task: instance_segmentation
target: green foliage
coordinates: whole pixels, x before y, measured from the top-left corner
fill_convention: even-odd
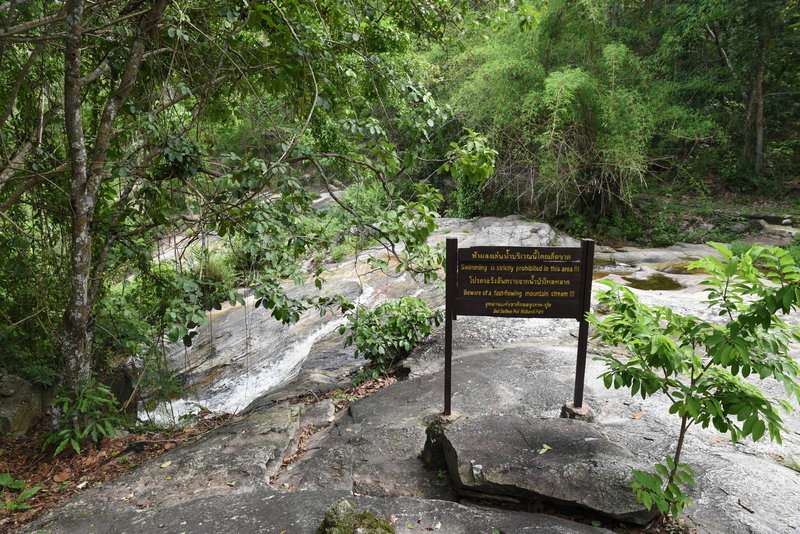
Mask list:
[[[791,243],[781,248],[787,251],[792,258],[796,265],[800,265],[800,236],[795,236]],[[746,254],[751,249],[760,245],[738,241],[732,242],[730,247],[732,252],[735,256],[740,256]]]
[[[785,247],[787,251],[793,258],[796,264],[800,265],[800,235],[796,235],[792,243]]]
[[[24,503],[39,491],[41,487],[37,486],[27,489],[23,489],[26,485],[25,481],[14,479],[9,473],[0,473],[0,509],[11,512],[23,510],[31,508],[31,505]],[[22,490],[17,495],[16,490]]]
[[[396,273],[406,272],[421,276],[425,283],[434,282],[438,277],[438,271],[443,262],[443,254],[428,244],[428,239],[437,227],[436,220],[439,216],[438,209],[443,200],[442,195],[434,188],[426,184],[414,184],[415,196],[413,200],[398,199],[391,208],[382,212],[379,219],[373,224],[366,225],[370,238],[380,245],[388,255],[383,253],[371,253],[366,261],[373,268]],[[389,265],[392,261],[396,262],[393,268]],[[399,250],[398,243],[405,245]]]
[[[613,3],[601,1],[508,3],[499,12],[490,7],[468,15],[465,26],[454,39],[458,46],[429,55],[431,76],[452,102],[455,117],[466,127],[482,130],[498,152],[496,172],[488,187],[533,205],[537,212],[549,215],[568,209],[603,216],[632,202],[632,193],[652,174],[685,194],[687,189],[703,188],[709,179],[765,194],[778,194],[797,183],[797,116],[786,120],[784,110],[796,108],[798,71],[788,58],[798,45],[796,26],[800,11],[776,0],[758,6],[751,2]],[[763,106],[763,121],[758,118],[759,101]]]
[[[37,222],[26,223],[24,219],[32,210],[25,209],[10,214],[24,230],[26,235],[15,235],[16,229],[4,219],[0,220],[0,276],[0,372],[18,375],[32,383],[48,387],[54,385],[57,379],[58,311],[64,304],[66,295],[64,275],[59,270],[61,263],[58,253],[59,245],[59,232],[51,218],[36,209]]]
[[[597,239],[637,243],[646,246],[669,246],[677,242],[703,242],[714,241],[729,242],[742,237],[742,233],[733,230],[734,224],[746,222],[742,217],[709,210],[698,210],[677,205],[669,200],[664,200],[657,198],[640,198],[635,206],[614,208],[608,215],[594,214],[576,210],[569,210],[554,220],[554,225],[564,232],[577,236],[592,236]]]
[[[436,269],[425,257],[436,256],[419,243],[435,209],[408,185],[419,158],[442,161],[429,142],[450,114],[415,77],[406,55],[422,40],[437,40],[462,14],[450,0],[431,0],[423,8],[406,2],[387,2],[378,9],[370,2],[199,2],[154,2],[142,7],[137,0],[122,0],[66,17],[76,25],[64,24],[64,2],[47,0],[34,4],[17,1],[1,11],[5,31],[0,37],[1,147],[0,162],[0,234],[0,278],[0,367],[6,370],[60,368],[63,383],[73,384],[117,357],[144,355],[153,362],[164,339],[189,345],[207,310],[220,307],[223,300],[242,301],[232,290],[240,284],[257,285],[257,301],[282,321],[295,321],[302,309],[324,303],[315,297],[294,303],[282,291],[285,280],[308,277],[300,268],[311,253],[327,250],[334,238],[309,212],[311,194],[303,187],[309,183],[374,180],[410,195],[389,202],[399,215],[381,236],[377,224],[355,215],[346,228],[373,228],[369,238],[408,253],[400,262],[432,277]],[[204,251],[186,266],[179,257],[171,273],[153,265],[154,245],[166,235],[204,236],[217,234],[230,244],[230,257],[217,258]],[[75,52],[86,79],[67,79],[63,51],[76,27],[83,28],[80,48]],[[400,231],[400,216],[416,217],[420,225]],[[88,143],[87,172],[73,163]],[[388,234],[412,237],[410,247],[390,242]],[[64,126],[71,116],[85,129],[82,135]],[[79,84],[81,97],[66,104],[65,94]],[[157,290],[151,292],[131,276],[157,282]],[[309,277],[318,288],[322,284],[321,270]],[[81,249],[79,262],[71,262],[71,251]]]
[[[631,203],[631,187],[643,181],[647,168],[647,150],[653,135],[653,104],[648,83],[650,76],[637,54],[622,42],[612,40],[600,11],[594,2],[551,2],[539,11],[533,24],[502,24],[468,49],[448,67],[456,83],[453,89],[454,109],[467,125],[475,125],[487,132],[488,142],[497,147],[497,173],[489,185],[495,191],[513,191],[517,198],[528,197],[539,211],[554,213],[571,208],[609,212],[612,207]]]
[[[355,356],[367,358],[375,364],[385,367],[390,366],[395,360],[408,354],[420,340],[431,333],[434,327],[441,323],[442,316],[440,311],[431,311],[425,302],[415,297],[404,297],[398,300],[389,300],[377,306],[372,310],[362,306],[347,315],[348,323],[339,327],[339,333],[343,335],[347,332],[345,346],[355,345]]]
[[[656,473],[649,473],[634,469],[632,473],[635,480],[630,484],[637,498],[646,508],[651,509],[655,506],[662,515],[670,514],[674,517],[678,517],[686,506],[692,502],[681,489],[680,485],[687,485],[694,486],[694,472],[688,464],[676,464],[672,457],[667,456],[664,464],[655,464]]]
[[[370,380],[378,379],[384,371],[385,372],[385,367],[380,364],[376,366],[368,366],[361,369],[354,375],[350,382],[353,387],[357,387]]]
[[[691,472],[680,461],[685,433],[691,425],[712,426],[735,441],[748,437],[756,441],[766,435],[780,443],[783,424],[778,409],[791,410],[791,405],[784,399],[768,399],[752,381],[771,378],[783,385],[789,397],[800,400],[800,386],[797,382],[800,367],[788,354],[789,342],[800,341],[800,329],[786,323],[781,317],[800,308],[800,268],[788,252],[779,248],[756,246],[736,256],[726,246],[714,244],[722,258],[709,257],[690,264],[687,268],[704,270],[709,276],[702,282],[707,292],[707,304],[725,321],[719,326],[696,317],[680,315],[665,307],[643,305],[631,290],[609,281],[600,281],[610,289],[598,294],[599,305],[612,310],[607,318],[588,317],[596,329],[596,336],[609,345],[624,346],[631,356],[623,359],[607,353],[597,358],[609,367],[601,376],[607,388],[628,388],[632,394],[644,398],[657,393],[664,393],[671,401],[670,412],[681,417],[681,428],[673,459],[667,458],[667,467],[655,467],[664,478],[663,485],[652,475],[638,474],[634,488],[642,501],[658,507],[660,512],[676,515],[688,502],[676,484],[691,481]]]
[[[479,214],[477,202],[479,192],[481,187],[493,173],[497,151],[489,147],[486,138],[468,129],[467,133],[460,139],[459,143],[451,143],[452,150],[448,153],[448,161],[440,167],[439,172],[449,172],[456,181],[455,204],[452,214],[458,217],[469,218]]]
[[[87,440],[97,442],[104,438],[113,437],[116,427],[122,424],[117,414],[117,402],[111,390],[106,386],[90,379],[72,389],[61,388],[56,398],[52,401],[51,406],[61,414],[60,423],[60,428],[46,434],[46,438],[42,448],[44,450],[55,444],[54,457],[70,446],[76,454],[80,454],[82,444]]]

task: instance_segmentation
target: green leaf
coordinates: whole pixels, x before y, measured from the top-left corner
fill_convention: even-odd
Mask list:
[[[20,493],[19,497],[18,498],[19,501],[23,501],[28,499],[41,490],[41,486],[35,486],[31,488]]]
[[[656,471],[665,477],[669,477],[669,472],[666,467],[662,464],[655,464],[655,467]]]
[[[676,469],[677,465],[672,457],[668,455],[669,456],[666,456],[665,460],[670,471],[672,471]]]
[[[757,441],[763,436],[766,429],[765,424],[762,420],[757,420],[753,425],[752,432],[751,436],[753,441]]]
[[[69,442],[70,441],[65,439],[59,443],[54,452],[53,456],[56,456],[62,452],[66,447],[69,443]]]

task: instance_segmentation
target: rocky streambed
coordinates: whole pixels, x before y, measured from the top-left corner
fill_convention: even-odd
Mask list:
[[[641,522],[648,518],[626,490],[630,468],[659,462],[675,443],[679,422],[663,397],[632,398],[623,390],[606,390],[596,377],[604,370],[599,362],[588,360],[585,398],[595,418],[591,423],[557,419],[563,404],[571,398],[574,376],[577,324],[575,320],[460,317],[454,326],[453,421],[441,423],[443,331],[427,338],[405,362],[410,376],[336,413],[331,400],[305,405],[282,401],[291,394],[326,391],[343,383],[358,364],[334,331],[335,318],[308,317],[293,327],[276,326],[274,321],[248,308],[244,331],[235,327],[245,321],[242,307],[220,310],[191,352],[175,351],[174,360],[197,385],[199,403],[247,409],[245,417],[208,434],[202,441],[178,448],[106,485],[88,490],[35,522],[26,532],[79,533],[223,532],[314,533],[326,509],[342,496],[391,520],[396,532],[435,531],[445,533],[541,532],[556,533],[606,532],[614,517]],[[701,533],[787,533],[800,531],[800,474],[793,468],[800,459],[800,417],[794,412],[784,417],[787,427],[782,446],[767,441],[734,443],[712,429],[693,428],[688,435],[684,460],[695,467],[697,482],[686,517]],[[701,276],[682,273],[677,267],[714,251],[698,245],[677,245],[666,250],[598,250],[599,276],[630,284],[662,273],[678,285],[673,288],[634,289],[643,301],[717,320],[702,302]],[[574,245],[578,242],[543,225],[513,218],[472,220],[444,219],[434,241],[456,236],[462,246],[507,244],[511,246]],[[391,279],[355,270],[351,261],[333,267],[329,287],[370,303],[413,293],[441,306],[440,291],[407,278]],[[600,527],[542,514],[542,501],[597,510]],[[785,395],[778,384],[761,384],[771,398]],[[281,379],[258,374],[272,366],[283,366]]]

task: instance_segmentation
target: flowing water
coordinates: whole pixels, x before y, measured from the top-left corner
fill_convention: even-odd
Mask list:
[[[267,310],[253,307],[253,297],[247,297],[245,306],[226,307],[209,315],[209,324],[201,328],[192,348],[174,346],[168,358],[172,367],[176,369],[188,388],[197,392],[182,398],[160,404],[150,411],[140,408],[139,418],[161,424],[168,424],[179,420],[182,415],[195,412],[202,408],[221,413],[235,413],[245,408],[255,399],[296,376],[315,345],[331,334],[347,320],[343,317],[321,316],[313,310],[305,313],[298,322],[292,325],[284,325],[273,319]],[[386,296],[360,278],[341,278],[339,286],[356,285],[360,287],[359,294],[354,300],[355,304],[371,307]]]

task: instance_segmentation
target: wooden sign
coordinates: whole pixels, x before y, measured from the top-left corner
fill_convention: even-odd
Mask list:
[[[573,318],[579,321],[578,357],[573,405],[578,409],[582,406],[588,326],[584,315],[589,311],[594,249],[594,240],[583,240],[581,248],[559,247],[476,247],[459,249],[455,238],[448,238],[446,253],[445,373],[445,416],[451,412],[452,321],[460,315],[537,318]]]

